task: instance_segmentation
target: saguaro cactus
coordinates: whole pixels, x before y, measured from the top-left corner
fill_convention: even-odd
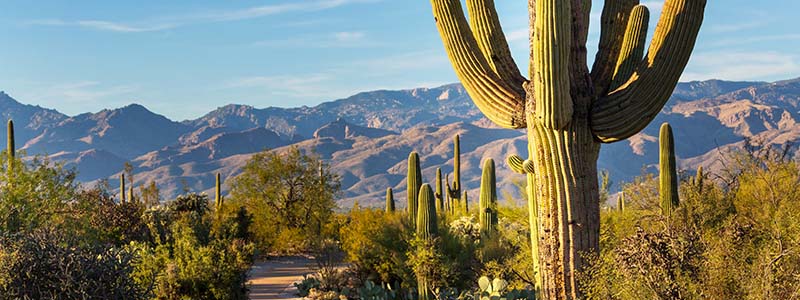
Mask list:
[[[449,196],[455,208],[462,199],[461,198],[462,193],[460,175],[460,135],[455,135],[453,139],[454,147],[454,156],[453,175],[454,179],[451,186],[449,180],[447,183],[447,188]]]
[[[596,163],[601,144],[623,140],[639,132],[653,119],[667,101],[690,57],[703,17],[706,0],[666,0],[647,54],[643,57],[645,25],[649,18],[646,7],[638,5],[639,0],[605,0],[600,27],[599,51],[590,72],[586,59],[586,45],[589,25],[591,0],[529,0],[530,48],[529,81],[520,74],[511,55],[499,21],[493,0],[466,0],[470,23],[464,14],[460,0],[431,0],[435,20],[446,50],[458,77],[476,105],[490,120],[502,127],[516,129],[527,128],[529,145],[528,152],[534,171],[528,174],[529,199],[536,199],[539,256],[542,268],[540,272],[542,299],[572,299],[581,298],[576,277],[584,265],[583,254],[599,251],[599,202]]]
[[[120,194],[119,192],[120,199],[120,203],[125,203],[126,201],[125,192],[126,194],[125,183],[125,174],[123,173],[121,173],[120,180]]]
[[[422,184],[418,197],[418,210],[416,216],[416,232],[417,238],[430,241],[438,235],[437,219],[436,210],[436,206],[434,194],[429,184]],[[428,282],[430,279],[423,276],[417,276],[419,300],[427,300],[434,299]]]
[[[418,198],[420,187],[422,184],[422,179],[420,166],[419,155],[415,152],[411,152],[408,159],[407,188],[407,198],[408,202],[407,211],[412,220],[417,210]]]
[[[620,194],[617,200],[617,209],[622,212],[624,212],[626,204],[625,200],[625,196],[624,192],[620,192]]]
[[[660,128],[659,145],[660,154],[659,159],[659,190],[660,202],[663,215],[668,216],[676,209],[679,204],[678,191],[678,178],[676,166],[676,161],[674,147],[674,140],[671,127],[668,123],[663,123]]]
[[[222,195],[221,192],[221,186],[222,182],[221,178],[221,174],[218,172],[215,177],[216,181],[215,182],[215,202],[216,208],[218,211],[222,209],[223,201]]]
[[[13,120],[8,120],[7,127],[7,140],[8,164],[7,162],[8,168],[8,173],[12,172],[15,155],[16,147],[15,149],[15,144],[14,127]]]
[[[703,167],[702,166],[698,166],[696,173],[696,175],[693,182],[697,189],[699,194],[702,194],[703,190],[704,179],[705,175],[703,171]]]
[[[436,189],[435,195],[437,210],[441,212],[444,212],[445,210],[444,195],[442,183],[442,175],[441,168],[437,168],[436,173],[436,179],[435,183]]]
[[[385,205],[385,209],[387,213],[393,213],[395,210],[395,203],[394,201],[392,188],[387,188],[386,193]]]
[[[494,235],[498,221],[497,210],[497,199],[496,188],[495,165],[493,159],[489,159],[485,161],[482,173],[479,204],[479,220],[482,237],[491,237]]]

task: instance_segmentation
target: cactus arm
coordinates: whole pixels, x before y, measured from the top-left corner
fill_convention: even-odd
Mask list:
[[[663,123],[660,129],[659,142],[659,192],[660,202],[663,215],[669,216],[676,209],[679,204],[678,191],[678,178],[676,166],[676,160],[674,146],[674,139],[671,127],[668,123]]]
[[[523,95],[524,91],[521,86],[527,80],[521,74],[512,56],[496,11],[494,0],[467,0],[466,3],[472,32],[484,57],[490,66],[501,79],[507,82],[513,88],[517,89],[518,94]]]
[[[484,115],[500,127],[518,129],[526,127],[524,112],[525,95],[520,93],[518,88],[501,79],[486,60],[471,30],[464,14],[459,0],[431,0],[435,21],[447,53],[458,77],[474,102]]]
[[[594,86],[595,96],[605,95],[612,81],[617,59],[619,55],[625,34],[626,25],[632,8],[639,3],[639,0],[605,0],[601,18],[601,32],[598,49],[592,69],[591,75]]]
[[[515,173],[522,174],[534,174],[534,163],[530,160],[523,160],[520,156],[516,155],[511,155],[507,157],[507,162],[509,166]]]
[[[630,79],[637,67],[643,59],[650,15],[646,6],[642,5],[636,5],[633,9],[629,18],[627,27],[621,50],[618,58],[611,85],[609,90],[615,90],[621,86]]]
[[[657,114],[669,98],[690,58],[703,18],[706,0],[666,0],[664,7],[646,58],[638,66],[632,77],[618,89],[594,102],[591,113],[591,128],[596,137],[602,142],[609,143],[628,138],[643,129]]]
[[[533,26],[535,37],[531,42],[531,56],[536,69],[532,80],[534,95],[536,95],[535,120],[541,123],[544,127],[552,129],[562,129],[571,121],[573,110],[573,102],[570,93],[570,54],[572,42],[572,20],[571,1],[553,0],[537,0],[534,6],[536,15]]]

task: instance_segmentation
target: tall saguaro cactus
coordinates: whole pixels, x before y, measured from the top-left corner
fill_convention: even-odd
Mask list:
[[[482,173],[479,204],[479,220],[482,236],[490,238],[494,235],[498,221],[497,210],[497,197],[496,188],[495,165],[493,159],[489,159],[485,161]]]
[[[7,146],[8,158],[7,156],[8,161],[7,166],[8,164],[8,170],[9,174],[11,174],[15,157],[16,147],[15,149],[15,144],[14,125],[13,120],[8,120],[7,127]]]
[[[419,192],[420,188],[422,184],[422,179],[420,166],[419,155],[415,152],[411,152],[408,159],[407,188],[407,198],[408,202],[407,211],[412,220],[417,210],[417,204]]]
[[[667,101],[688,61],[703,19],[706,0],[665,0],[662,13],[647,53],[643,57],[645,25],[649,18],[646,7],[638,5],[639,0],[606,0],[601,17],[601,33],[596,58],[591,71],[587,63],[586,43],[588,34],[591,0],[529,0],[530,48],[529,80],[520,74],[511,55],[499,21],[493,0],[466,0],[470,23],[464,14],[460,0],[430,0],[437,27],[456,73],[478,108],[492,121],[502,127],[514,129],[527,128],[529,145],[528,152],[534,173],[527,173],[529,199],[536,199],[537,226],[539,250],[541,290],[543,299],[572,299],[581,298],[576,277],[584,265],[582,254],[599,251],[599,207],[596,163],[601,143],[609,143],[626,139],[643,129],[656,115]]]
[[[423,184],[420,189],[418,197],[418,210],[416,214],[416,235],[418,239],[430,241],[438,235],[438,230],[435,199],[434,194],[429,184]],[[429,284],[430,278],[427,278],[417,275],[419,300],[428,300],[435,299],[431,292],[431,287]]]
[[[393,192],[392,188],[387,188],[386,193],[385,205],[385,209],[386,213],[394,213],[395,209],[395,204],[393,196]]]
[[[448,179],[447,184],[447,191],[452,202],[454,207],[462,200],[461,197],[462,193],[460,171],[460,135],[455,135],[453,139],[454,147],[454,156],[453,173],[454,179],[451,185]]]
[[[678,191],[678,179],[674,146],[674,140],[671,127],[668,123],[663,123],[660,129],[659,142],[659,194],[661,207],[663,215],[668,216],[676,209],[679,204]]]

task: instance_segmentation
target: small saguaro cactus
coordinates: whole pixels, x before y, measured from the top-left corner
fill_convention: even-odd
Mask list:
[[[494,236],[498,222],[497,209],[496,176],[495,178],[495,165],[493,159],[487,159],[484,164],[481,181],[479,205],[479,220],[481,231],[481,235],[484,237],[490,237]]]
[[[443,212],[445,211],[444,194],[442,184],[442,175],[441,168],[437,168],[436,173],[436,178],[435,183],[436,189],[435,196],[436,200],[437,208],[438,211]]]
[[[132,182],[131,184],[128,188],[128,201],[132,203],[136,203],[136,198],[134,192],[134,185]]]
[[[408,202],[407,211],[412,220],[417,210],[418,198],[420,187],[422,184],[422,179],[420,166],[419,155],[415,152],[411,152],[408,159],[407,188],[407,198]]]
[[[463,194],[463,204],[464,212],[465,214],[469,214],[469,202],[468,195],[467,191],[464,191]]]
[[[8,163],[8,167],[9,173],[13,168],[13,164],[15,157],[16,148],[15,147],[15,142],[14,127],[13,120],[8,120],[7,127],[7,141]]]
[[[222,209],[223,201],[224,201],[221,192],[221,183],[222,185],[221,175],[218,171],[215,177],[215,203],[217,211]]]
[[[416,216],[416,235],[418,239],[424,240],[429,242],[438,235],[435,195],[429,184],[422,184],[418,197],[418,210]],[[431,291],[431,287],[429,283],[430,279],[419,275],[417,279],[418,283],[418,300],[430,300],[435,299]],[[432,249],[426,249],[429,251]]]
[[[704,178],[706,176],[704,172],[703,173],[703,169],[702,165],[698,166],[695,177],[694,178],[693,183],[696,187],[698,191],[698,193],[702,194],[703,190]]]
[[[501,127],[512,129],[527,128],[529,156],[535,171],[527,183],[536,187],[528,189],[529,199],[536,199],[538,212],[539,252],[542,267],[535,289],[540,290],[542,299],[583,299],[577,276],[584,270],[586,254],[599,253],[600,214],[597,174],[597,161],[601,144],[624,140],[645,128],[655,117],[669,98],[690,58],[703,18],[706,0],[665,0],[661,16],[646,55],[644,51],[649,12],[638,0],[606,0],[600,18],[598,52],[590,69],[587,60],[587,44],[592,0],[528,0],[530,56],[528,79],[521,74],[509,50],[493,0],[466,0],[468,20],[460,0],[430,0],[436,25],[455,72],[472,100],[488,119]]]
[[[393,192],[392,188],[387,188],[386,193],[385,202],[385,211],[388,213],[394,213],[395,209],[395,204],[393,196]]]
[[[448,179],[447,184],[447,191],[452,203],[455,208],[461,200],[462,190],[461,184],[460,169],[460,135],[455,135],[453,139],[454,146],[453,169],[453,178],[452,186]]]
[[[120,190],[119,194],[120,198],[120,203],[125,203],[126,201],[125,192],[126,194],[125,183],[125,174],[123,173],[121,173],[120,178]]]
[[[626,202],[625,201],[625,195],[624,191],[622,192],[620,192],[620,193],[617,200],[617,209],[622,212],[625,211]]]
[[[668,216],[679,206],[678,190],[678,176],[676,166],[676,160],[674,146],[674,140],[671,127],[668,123],[663,123],[660,128],[659,143],[659,149],[660,153],[659,158],[659,189],[660,203],[663,215]]]

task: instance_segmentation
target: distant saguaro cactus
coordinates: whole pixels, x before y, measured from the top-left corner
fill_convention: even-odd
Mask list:
[[[451,200],[453,207],[457,207],[463,199],[461,198],[462,192],[460,172],[460,135],[455,135],[453,139],[454,149],[453,178],[452,186],[448,180],[447,185],[447,191]]]
[[[417,209],[419,191],[422,184],[422,178],[420,166],[419,155],[415,152],[411,152],[408,159],[407,188],[407,199],[408,203],[407,210],[409,217],[413,219],[416,213]]]
[[[659,158],[659,194],[661,207],[663,215],[669,216],[679,205],[678,190],[678,177],[676,165],[676,160],[674,146],[674,140],[671,127],[668,123],[663,123],[660,129],[659,144],[660,155]]]
[[[444,195],[442,181],[442,173],[441,168],[437,168],[436,173],[435,185],[436,189],[435,195],[436,201],[437,210],[441,212],[445,212],[445,208]]]
[[[217,171],[215,178],[215,203],[217,211],[221,210],[222,209],[223,201],[224,201],[222,197],[221,190],[221,183],[222,185],[221,174]]]
[[[395,209],[395,203],[394,201],[392,188],[387,188],[386,193],[386,197],[385,201],[386,201],[385,205],[385,209],[387,213],[394,213]]]
[[[125,174],[123,173],[121,173],[120,178],[120,190],[119,194],[120,198],[120,203],[125,203],[126,201],[125,192],[126,194],[125,183]]]
[[[13,169],[13,165],[15,158],[15,153],[16,151],[15,144],[14,125],[13,120],[8,120],[7,125],[7,143],[8,161],[7,163],[9,175]]]
[[[666,103],[690,58],[703,18],[706,0],[665,0],[661,16],[646,55],[644,51],[649,11],[636,0],[606,0],[601,17],[598,51],[591,72],[588,66],[586,49],[592,0],[528,0],[530,43],[529,81],[520,73],[508,47],[493,0],[466,0],[469,23],[459,0],[431,0],[435,22],[455,72],[473,101],[489,120],[501,127],[515,129],[528,128],[528,153],[535,172],[527,174],[527,184],[538,188],[528,189],[529,197],[539,203],[531,208],[538,210],[539,254],[542,268],[535,287],[544,299],[582,299],[576,275],[582,272],[585,254],[599,252],[599,208],[596,165],[601,143],[609,143],[626,139],[646,127]]]
[[[486,159],[482,172],[479,205],[479,220],[482,237],[490,238],[495,235],[498,221],[497,208],[496,178],[495,175],[495,165],[493,159]]]

